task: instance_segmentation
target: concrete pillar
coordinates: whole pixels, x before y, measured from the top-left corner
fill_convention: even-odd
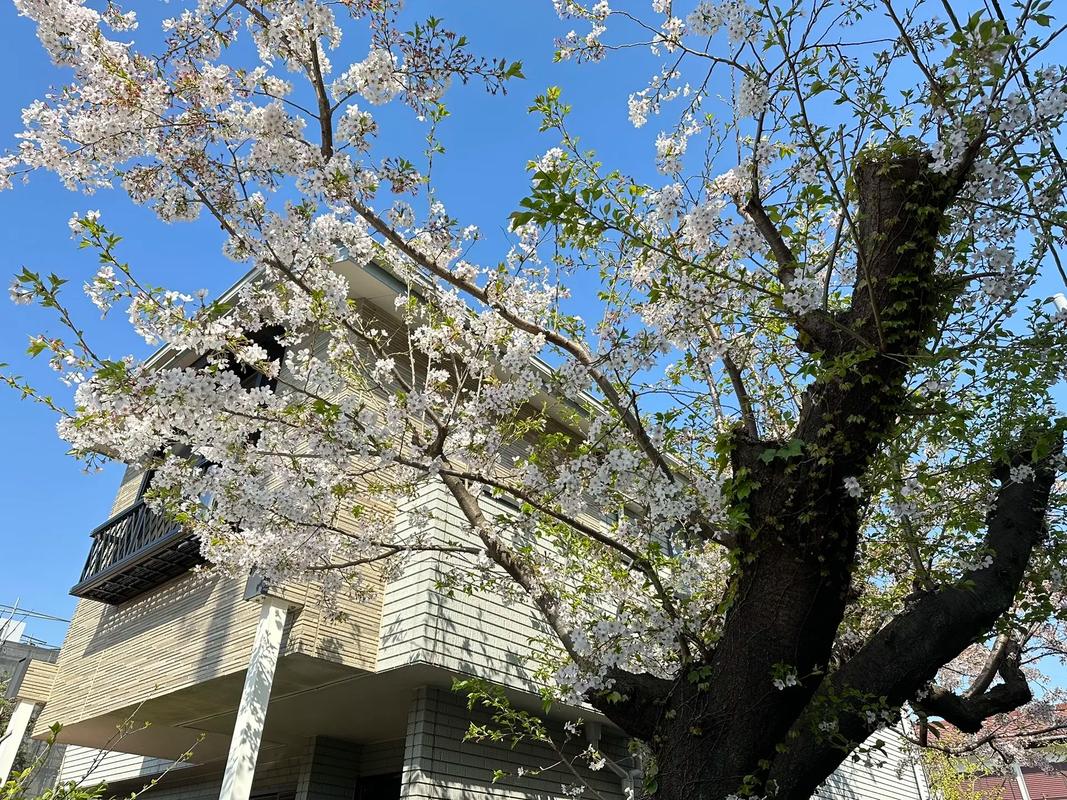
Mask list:
[[[2,740],[0,740],[0,786],[6,783],[9,778],[18,751],[26,733],[35,704],[30,701],[20,699],[14,708]]]
[[[279,654],[289,605],[285,600],[269,595],[263,595],[260,600],[261,610],[254,643],[242,694],[223,778],[220,800],[249,800],[272,683]]]

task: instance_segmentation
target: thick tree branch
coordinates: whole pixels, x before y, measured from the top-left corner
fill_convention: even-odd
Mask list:
[[[913,704],[929,716],[939,716],[965,733],[978,733],[985,720],[995,715],[1009,712],[1032,700],[1032,694],[1027,680],[1020,667],[1021,647],[1011,640],[1001,651],[997,672],[1004,681],[980,693],[960,695],[939,686],[932,687],[922,700],[914,700]]]
[[[758,195],[753,192],[743,209],[769,247],[778,267],[778,276],[782,284],[787,287],[792,283],[795,277],[796,260],[794,254],[769,216]]]
[[[742,209],[767,244],[778,267],[778,277],[783,287],[788,288],[794,281],[797,262],[794,254],[782,236],[778,228],[770,218],[757,193],[754,191]],[[831,341],[831,334],[834,326],[832,316],[822,309],[816,309],[795,316],[794,323],[797,328],[816,347],[812,347],[802,338],[801,345],[803,350],[822,349]]]
[[[731,382],[736,397],[738,401],[742,421],[746,431],[753,440],[759,440],[759,433],[757,421],[754,410],[742,377],[740,370],[729,353],[724,353],[723,358],[723,363]]]
[[[329,161],[333,154],[333,135],[332,110],[324,80],[320,62],[318,38],[312,37],[310,42],[311,64],[311,81],[315,91],[318,109],[317,117],[319,121],[321,139],[320,148],[324,161]]]
[[[966,579],[923,595],[876,633],[847,663],[823,682],[805,714],[796,721],[790,734],[791,746],[775,760],[770,777],[795,791],[813,791],[841,761],[837,746],[811,734],[836,697],[861,697],[893,709],[914,698],[939,670],[972,643],[986,636],[998,618],[1012,606],[1034,549],[1047,532],[1045,518],[1055,472],[1048,460],[1032,461],[1032,441],[1023,441],[1010,461],[1010,466],[1030,466],[1034,473],[1028,480],[1011,481],[1008,462],[997,465],[993,475],[1002,483],[987,519],[987,533],[981,549],[992,557],[991,565],[967,574]],[[1021,685],[1017,654],[1003,660],[1005,683],[975,697],[950,699],[938,694],[933,707],[923,706],[931,713],[952,715],[952,722],[965,730],[977,730],[987,716],[1013,709],[1029,700],[1029,689]],[[839,731],[850,740],[860,742],[871,732],[871,726],[859,709],[839,715]]]

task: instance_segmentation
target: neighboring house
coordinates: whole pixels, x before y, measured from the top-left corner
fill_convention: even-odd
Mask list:
[[[977,779],[974,783],[974,791],[984,800],[1067,800],[1067,763],[1054,765],[1051,772],[1034,767],[1023,767],[1006,776],[988,776]]]
[[[10,706],[0,720],[4,723],[15,716],[18,706],[18,702],[11,702],[15,697],[15,686],[23,684],[23,676],[32,661],[48,664],[55,662],[60,649],[24,640],[21,636],[24,624],[13,625],[8,621],[4,628],[4,635],[0,635],[0,688],[6,686]],[[45,756],[44,763],[35,770],[33,777],[27,787],[27,792],[32,795],[54,784],[58,777],[64,747],[57,746],[47,753],[47,743],[30,738],[28,729],[21,737],[7,737],[5,724],[0,724],[0,775],[13,767],[26,766]],[[33,723],[33,709],[23,707],[22,714],[29,712],[28,723]]]
[[[1000,764],[1001,768],[996,774],[981,774],[980,763],[974,763],[962,758],[957,767],[968,772],[971,777],[962,782],[962,787],[973,800],[1067,800],[1067,732],[1054,729],[1038,736],[1026,736],[1028,748],[1032,754],[1040,754],[1043,767]],[[1013,734],[1024,736],[1033,723],[1027,719],[1023,708],[1008,713],[999,724],[1000,734],[1009,737]],[[944,724],[940,726],[940,735],[944,737],[958,732],[951,726]],[[1057,704],[1053,710],[1057,717],[1067,712],[1067,704]]]
[[[365,603],[342,598],[342,620],[325,612],[314,585],[267,586],[196,570],[200,551],[187,534],[151,513],[139,498],[146,476],[130,467],[119,490],[111,519],[96,529],[86,567],[72,592],[81,598],[56,665],[34,665],[29,674],[48,689],[28,688],[17,696],[44,705],[34,735],[59,721],[67,748],[61,778],[90,783],[105,779],[116,796],[140,787],[192,747],[191,763],[170,772],[150,793],[159,800],[246,800],[250,797],[280,800],[395,800],[399,798],[543,798],[563,796],[562,786],[576,781],[546,746],[469,743],[463,739],[473,714],[450,688],[455,677],[478,676],[504,686],[516,707],[540,710],[532,662],[535,638],[545,633],[532,606],[491,595],[450,594],[437,588],[445,573],[441,554],[425,552],[412,559],[404,574]],[[926,800],[924,781],[902,755],[900,736],[884,730],[885,750],[841,767],[819,796],[852,800]],[[556,705],[548,722],[555,731],[578,716],[590,723],[568,747],[572,756],[594,741],[610,761],[604,769],[580,774],[604,800],[622,799],[640,771],[621,733],[591,710]],[[426,489],[418,499],[419,512],[431,511],[440,541],[466,536],[458,509],[442,487]],[[391,313],[393,292],[380,270],[348,263],[338,265],[351,281],[353,295]],[[515,771],[546,768],[540,775],[493,780],[493,770]]]

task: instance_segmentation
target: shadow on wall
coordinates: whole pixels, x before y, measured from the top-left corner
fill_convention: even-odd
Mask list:
[[[381,654],[389,667],[397,665],[387,662],[399,657],[404,664],[421,661],[452,670],[490,679],[530,691],[538,691],[533,675],[536,667],[532,662],[534,637],[550,637],[550,629],[526,602],[507,602],[495,593],[479,592],[469,595],[458,591],[451,596],[434,587],[443,577],[444,569],[435,561],[431,566],[420,566],[418,580],[405,582],[404,597],[388,597],[384,608],[381,638]]]
[[[191,628],[207,616],[213,625],[221,615],[233,615],[234,609],[220,607],[232,595],[240,600],[240,592],[227,592],[221,584],[226,580],[205,572],[187,574],[173,580],[159,588],[117,606],[104,606],[95,630],[85,651],[86,656],[130,641],[161,628],[187,626],[185,630],[169,632],[175,641],[185,639],[193,632]]]
[[[83,622],[80,614],[76,616],[71,630],[83,625],[89,628],[84,652],[68,654],[74,659],[73,672],[93,670],[82,676],[83,688],[95,698],[85,710],[90,715],[114,706],[117,699],[123,705],[245,669],[259,610],[243,601],[244,582],[211,574],[190,572],[144,595],[117,606],[103,606]],[[93,660],[79,667],[76,660],[94,658],[107,669],[93,669]],[[96,675],[106,682],[106,686],[97,682]],[[79,640],[72,635],[67,642]]]
[[[855,788],[845,780],[835,774],[824,784],[818,789],[813,797],[813,800],[864,800]]]
[[[204,572],[186,574],[149,593],[117,606],[105,606],[84,654],[88,656],[125,645],[137,645],[141,651],[128,654],[133,660],[143,662],[146,657],[158,664],[169,655],[180,656],[183,664],[190,665],[198,680],[206,680],[234,670],[222,669],[223,644],[233,639],[238,618],[243,610],[243,584],[239,581]],[[254,631],[255,623],[253,618],[244,621],[242,633],[249,635]],[[195,651],[187,646],[191,641],[198,644]],[[217,646],[199,646],[206,640]],[[245,666],[246,658],[241,658],[238,668]]]
[[[436,637],[441,655],[448,660],[448,666],[473,674],[504,682],[514,681],[535,691],[537,687],[533,675],[534,637],[551,637],[551,631],[528,601],[508,603],[497,595],[487,593],[450,597],[441,592],[433,591],[434,619],[437,631],[444,634]]]
[[[413,557],[407,564],[403,575],[388,584],[384,593],[378,668],[385,669],[420,662],[497,681],[523,690],[536,692],[539,688],[532,678],[537,668],[532,659],[540,648],[532,640],[539,638],[551,639],[550,631],[530,602],[524,598],[513,600],[488,592],[465,593],[460,587],[452,591],[441,588],[449,568],[460,563],[448,560],[455,557],[429,552]],[[457,506],[438,491],[427,491],[423,503],[438,514],[433,522],[433,540],[445,544],[474,544],[473,536],[465,530]],[[406,510],[403,515],[418,516]]]
[[[342,663],[344,655],[344,646],[341,640],[336,637],[327,635],[320,638],[315,642],[315,651],[313,655],[317,657]],[[362,635],[361,626],[355,623],[351,623],[357,636]]]
[[[871,753],[859,753],[855,761],[850,755],[815,793],[813,800],[914,800],[920,796],[918,781],[913,762],[902,749],[900,735],[891,729],[880,729],[867,740],[867,745],[876,747]],[[880,740],[883,747],[876,746]]]

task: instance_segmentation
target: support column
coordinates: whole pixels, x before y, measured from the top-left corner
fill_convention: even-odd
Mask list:
[[[310,740],[306,749],[297,788],[295,800],[352,800],[356,796],[360,747],[355,743],[323,736],[317,736]]]
[[[18,751],[23,740],[30,721],[35,704],[30,701],[19,699],[9,720],[6,730],[0,743],[0,787],[7,782]]]
[[[409,711],[405,742],[405,747],[401,787],[401,800],[420,800],[436,795],[437,788],[433,784],[434,780],[433,761],[436,726],[435,722],[436,710],[436,688],[423,686],[415,691]]]
[[[254,643],[242,694],[223,778],[220,800],[249,800],[272,683],[279,654],[289,603],[272,595],[263,595],[260,600],[261,610]]]

